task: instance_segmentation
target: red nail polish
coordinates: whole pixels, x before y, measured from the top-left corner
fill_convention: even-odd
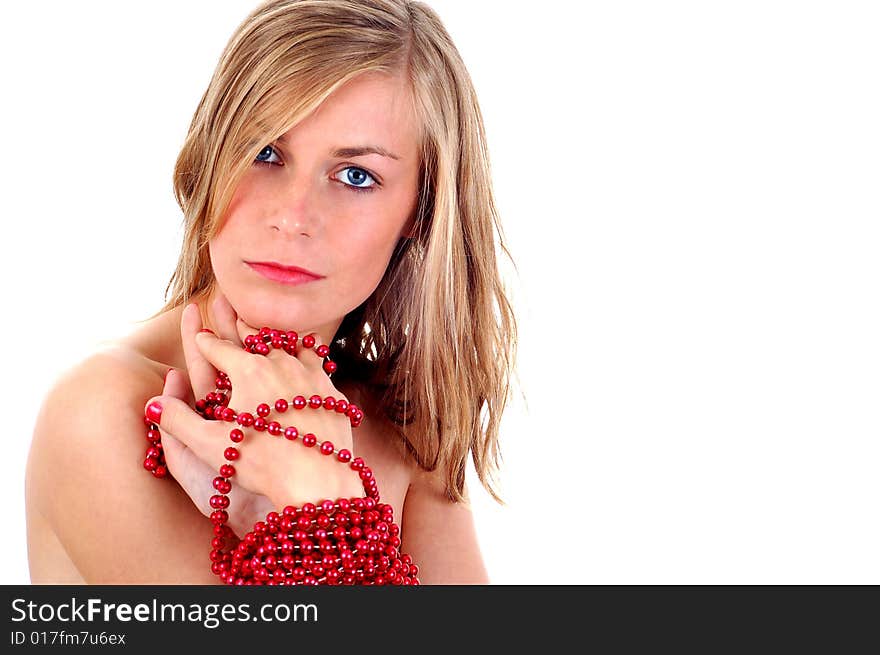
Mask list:
[[[154,401],[147,406],[145,413],[146,417],[155,423],[160,423],[162,412],[162,407],[160,403],[156,401]]]
[[[204,329],[200,329],[199,332],[206,332],[211,333],[211,334],[216,336],[214,332],[211,330],[207,328],[202,328]]]

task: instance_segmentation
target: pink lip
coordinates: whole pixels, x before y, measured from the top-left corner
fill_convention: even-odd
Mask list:
[[[323,277],[301,268],[291,266],[287,266],[274,262],[246,262],[255,272],[268,279],[285,284],[292,285],[296,285],[305,283],[320,279]]]

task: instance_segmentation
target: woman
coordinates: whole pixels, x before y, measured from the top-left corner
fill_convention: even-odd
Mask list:
[[[420,583],[488,583],[467,501],[464,472],[470,455],[481,481],[500,503],[489,481],[498,458],[498,424],[507,399],[516,339],[516,324],[497,272],[495,237],[504,246],[492,196],[485,138],[478,104],[465,67],[438,17],[422,3],[396,0],[302,2],[288,0],[263,3],[237,28],[196,111],[174,173],[175,192],[185,218],[185,236],[167,305],[133,333],[69,370],[46,396],[36,426],[26,474],[29,558],[33,583],[158,584],[217,584],[209,559],[211,480],[224,447],[209,436],[218,423],[201,419],[191,406],[212,389],[217,370],[226,371],[233,385],[229,406],[242,410],[257,402],[312,391],[358,404],[365,419],[354,431],[342,415],[301,412],[297,426],[349,449],[368,464],[401,529],[402,548],[418,565]],[[349,471],[294,444],[257,438],[244,444],[228,512],[238,538],[257,517],[284,503],[359,493],[360,480]],[[339,368],[330,378],[314,352],[249,354],[241,344],[262,325],[316,337]],[[144,472],[144,412],[156,400],[162,408],[162,443],[170,480]]]

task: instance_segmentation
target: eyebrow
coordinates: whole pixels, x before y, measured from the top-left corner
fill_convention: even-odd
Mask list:
[[[339,158],[344,157],[357,157],[371,154],[375,154],[396,160],[401,160],[400,156],[380,146],[374,145],[365,145],[363,146],[355,146],[339,147],[331,151],[331,156]],[[287,144],[287,134],[281,136],[279,140],[283,143]]]
[[[347,147],[338,148],[332,152],[332,157],[356,157],[371,154],[376,154],[397,160],[400,160],[399,156],[379,146],[369,145],[365,146]]]

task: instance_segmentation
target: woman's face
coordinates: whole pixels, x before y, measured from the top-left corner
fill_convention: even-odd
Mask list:
[[[380,283],[399,238],[409,235],[417,202],[419,177],[417,128],[404,81],[368,72],[340,87],[314,112],[274,144],[263,149],[237,187],[219,233],[209,244],[212,265],[219,287],[243,321],[254,327],[266,326],[320,334],[323,343],[329,343],[345,315],[368,298]],[[314,272],[322,277],[298,284],[270,279],[274,269],[258,266],[259,262],[271,262]],[[361,154],[339,151],[364,147],[378,147],[389,154]]]

